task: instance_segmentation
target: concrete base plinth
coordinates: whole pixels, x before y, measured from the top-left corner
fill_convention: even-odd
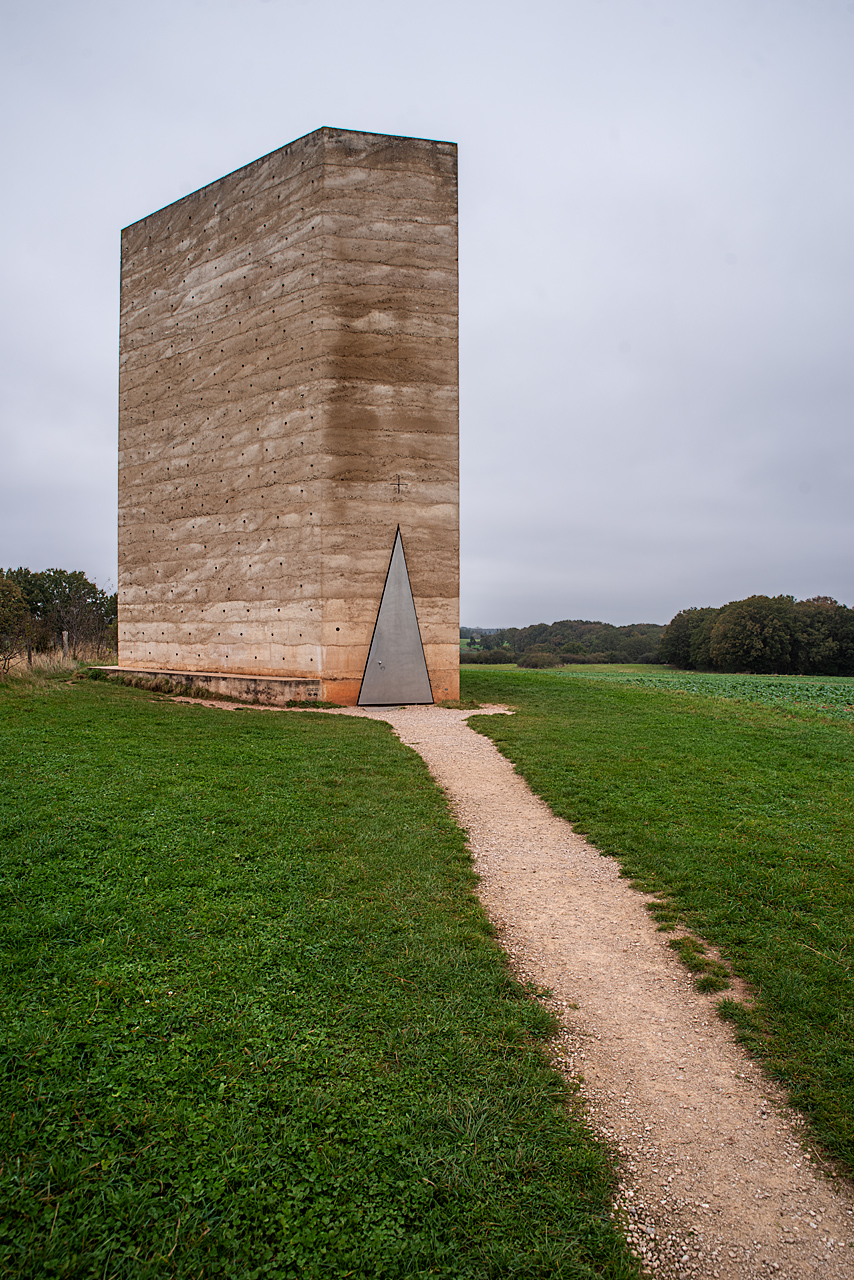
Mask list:
[[[191,672],[149,667],[104,666],[99,669],[112,674],[126,676],[143,675],[151,678],[164,677],[177,686],[207,691],[241,700],[271,705],[284,705],[291,701],[309,702],[323,700],[322,681],[318,679],[302,678],[248,676],[215,672]]]

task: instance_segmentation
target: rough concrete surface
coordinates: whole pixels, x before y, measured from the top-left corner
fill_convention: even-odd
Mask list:
[[[433,693],[437,700],[458,697],[458,429],[456,148],[453,144],[324,128],[260,159],[127,228],[122,235],[119,504],[119,662],[121,667],[321,680],[326,700],[355,703],[398,524],[402,532]]]

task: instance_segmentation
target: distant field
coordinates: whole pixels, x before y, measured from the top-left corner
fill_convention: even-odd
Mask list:
[[[638,1272],[609,1219],[612,1181],[607,1159],[577,1119],[572,1094],[546,1064],[540,1047],[552,1028],[547,1014],[512,982],[476,899],[463,839],[420,758],[379,723],[300,712],[269,714],[177,705],[143,691],[64,678],[0,686],[0,848],[0,1002],[4,1031],[0,1141],[0,1277],[122,1278],[445,1277],[630,1277]]]
[[[690,672],[653,664],[579,664],[539,671],[524,672],[525,678],[537,679],[546,674],[602,680],[644,688],[672,689],[713,697],[747,701],[765,705],[809,709],[846,719],[854,718],[854,677],[812,676],[776,676]],[[489,670],[523,672],[513,663],[497,664]],[[466,666],[466,672],[477,668]]]
[[[722,1012],[737,1022],[740,1034],[786,1084],[827,1149],[854,1171],[854,726],[850,723],[852,680],[704,676],[638,667],[573,668],[551,673],[463,667],[462,697],[507,702],[519,709],[513,718],[473,718],[471,724],[494,740],[538,794],[604,851],[619,858],[627,875],[663,898],[657,916],[664,928],[679,920],[721,951],[734,971],[753,985],[757,997],[752,1012],[725,997]],[[716,976],[712,965],[699,978],[713,988]],[[693,957],[698,971],[704,968],[702,955]]]
[[[724,674],[681,671],[668,667],[652,665],[596,665],[563,667],[559,674],[604,679],[643,688],[672,689],[717,698],[735,699],[763,705],[809,709],[846,719],[854,718],[854,678],[826,676],[783,676]]]

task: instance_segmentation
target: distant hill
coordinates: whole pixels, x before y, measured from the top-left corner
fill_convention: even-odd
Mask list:
[[[619,627],[603,622],[584,620],[565,620],[549,624],[541,623],[522,628],[487,629],[461,628],[461,636],[469,640],[469,647],[461,652],[461,661],[478,663],[517,662],[520,666],[539,667],[571,662],[594,663],[658,662],[659,643],[665,628],[662,624],[640,623]]]

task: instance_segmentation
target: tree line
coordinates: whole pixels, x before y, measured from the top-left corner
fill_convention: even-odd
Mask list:
[[[663,630],[658,660],[686,669],[731,672],[810,675],[854,675],[854,611],[830,597],[818,596],[799,601],[789,594],[774,597],[758,595],[717,607],[691,608],[679,612]]]
[[[639,663],[656,662],[660,638],[665,629],[662,624],[642,623],[619,627],[607,623],[585,620],[565,620],[549,624],[541,623],[522,628],[487,629],[461,628],[461,637],[469,639],[469,648],[461,651],[461,661],[465,663],[487,663],[514,662],[521,667],[540,668],[572,663]]]
[[[38,572],[20,566],[0,571],[0,665],[5,673],[13,659],[26,655],[30,663],[34,654],[52,652],[59,649],[76,657],[85,650],[98,652],[115,649],[117,641],[117,594],[109,595],[81,572],[53,568]]]
[[[854,675],[854,611],[828,596],[817,596],[801,601],[788,594],[775,597],[756,595],[721,606],[683,609],[667,624],[634,624],[621,627],[585,620],[568,620],[519,628],[461,628],[461,638],[469,640],[469,647],[460,651],[462,663],[514,663],[522,667],[548,667],[572,663],[663,663],[690,670],[806,675]]]

